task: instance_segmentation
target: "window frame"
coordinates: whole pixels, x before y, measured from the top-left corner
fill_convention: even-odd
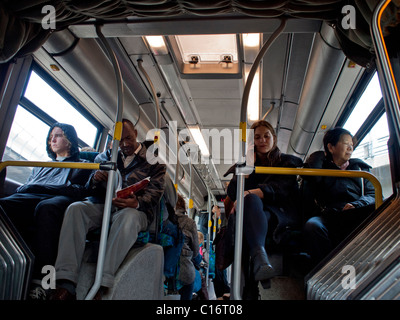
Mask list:
[[[94,126],[97,130],[97,132],[94,141],[94,145],[90,146],[85,142],[79,138],[78,139],[79,147],[92,147],[96,149],[99,143],[103,129],[103,127],[86,109],[53,78],[43,69],[36,63],[32,62],[19,102],[20,107],[21,106],[38,118],[51,127],[54,123],[59,122],[49,115],[27,98],[25,97],[25,93],[28,85],[31,74],[34,72],[40,77],[67,102],[74,108]]]

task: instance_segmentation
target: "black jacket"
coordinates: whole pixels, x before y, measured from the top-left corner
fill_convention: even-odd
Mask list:
[[[149,225],[151,224],[158,209],[160,199],[164,192],[165,184],[166,165],[157,163],[155,164],[150,164],[146,158],[147,149],[143,143],[142,148],[127,167],[124,169],[123,156],[121,149],[118,153],[117,167],[122,179],[121,184],[121,188],[124,188],[133,184],[145,178],[150,177],[150,183],[136,195],[139,203],[139,210],[145,212],[147,216]],[[107,183],[94,180],[92,176],[90,180],[89,187],[92,196],[90,199],[92,202],[103,203],[105,199]],[[107,150],[96,157],[95,162],[109,161],[111,157],[111,150]]]
[[[312,183],[310,186],[315,194],[315,199],[320,207],[323,209],[332,209],[341,211],[344,206],[348,203],[352,204],[356,208],[374,204],[375,202],[375,191],[373,185],[369,180],[360,178],[317,177],[303,177]],[[315,152],[306,160],[305,167],[309,168],[332,169],[341,170],[334,163],[326,158],[323,152]],[[349,160],[349,164],[346,170],[361,170],[369,172],[371,167],[361,160],[357,158]]]
[[[28,193],[43,194],[68,196],[77,200],[85,198],[88,194],[85,186],[91,174],[92,170],[84,169],[61,168],[41,167],[34,167],[31,174],[26,183],[18,188],[15,192],[22,193]],[[78,138],[74,128],[70,125],[59,123],[55,123],[49,130],[46,142],[46,147],[49,157],[54,161],[56,161],[56,154],[52,151],[48,142],[50,134],[54,127],[58,127],[62,129],[65,135],[71,143],[70,156],[61,161],[64,162],[87,162],[89,161],[79,159]]]
[[[301,216],[299,210],[299,190],[296,175],[257,174],[253,171],[245,180],[245,190],[260,188],[264,195],[263,202],[264,206],[264,210],[268,210],[277,217],[278,223],[273,235],[274,240],[279,243],[285,235],[285,231],[294,228],[299,227],[302,222]],[[280,161],[274,166],[279,167],[287,167],[291,168],[302,167],[303,163],[300,158],[282,153],[280,156]],[[236,200],[237,180],[237,176],[234,175],[229,184],[227,191],[229,198],[234,201]],[[228,170],[227,174],[235,172],[235,165]],[[256,158],[255,166],[264,166]]]

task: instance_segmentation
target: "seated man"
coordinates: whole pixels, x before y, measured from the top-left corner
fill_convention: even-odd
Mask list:
[[[166,170],[165,165],[157,164],[151,165],[146,159],[146,147],[137,141],[137,132],[130,120],[122,119],[123,126],[122,135],[119,145],[120,149],[118,154],[117,165],[122,177],[122,188],[126,187],[150,176],[150,181],[146,188],[135,194],[131,193],[127,199],[113,198],[112,203],[116,210],[112,213],[110,230],[106,249],[103,276],[101,286],[97,298],[101,298],[102,293],[113,285],[115,274],[129,251],[136,241],[139,232],[145,231],[154,219],[155,213],[164,190],[164,181]],[[105,187],[108,176],[108,172],[97,170],[90,181],[91,188],[96,196],[81,202],[77,202],[68,207],[60,234],[59,249],[56,265],[57,288],[52,296],[52,300],[65,300],[76,299],[75,290],[85,247],[86,235],[89,231],[100,227],[102,223],[105,196]],[[107,151],[98,155],[95,161],[109,160],[111,152]]]
[[[73,202],[87,197],[85,185],[88,180],[92,170],[82,169],[39,167],[35,167],[26,183],[18,188],[15,194],[5,198],[0,199],[0,205],[24,238],[35,256],[33,275],[33,287],[29,297],[35,299],[44,298],[45,291],[40,286],[42,277],[41,270],[44,265],[54,265],[57,255],[58,241],[65,210]],[[49,129],[46,145],[48,155],[54,161],[74,162],[83,161],[79,159],[78,138],[74,127],[68,124],[56,123]]]
[[[315,195],[315,202],[318,204],[320,212],[315,216],[310,218],[305,225],[305,236],[307,251],[311,257],[313,266],[319,262],[336,246],[343,240],[374,210],[375,198],[374,188],[371,182],[367,179],[330,177],[320,176],[322,177],[305,177],[311,189]],[[305,167],[341,170],[357,170],[370,171],[370,166],[361,160],[351,157],[353,150],[353,138],[349,131],[339,127],[328,131],[325,135],[323,140],[325,152],[325,156],[320,152],[316,152],[311,155],[305,164]]]

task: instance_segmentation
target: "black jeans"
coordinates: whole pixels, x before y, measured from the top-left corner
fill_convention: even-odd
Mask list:
[[[306,223],[304,229],[304,234],[306,249],[307,252],[311,257],[313,264],[317,264],[327,255],[355,229],[374,211],[374,205],[370,205],[364,207],[356,208],[343,211],[327,213],[323,215],[310,218]]]
[[[244,206],[243,223],[244,237],[249,247],[251,253],[253,248],[254,249],[261,246],[264,247],[267,235],[268,229],[268,225],[271,215],[269,211],[265,211],[263,207],[263,203],[261,199],[257,195],[253,194],[248,194],[244,199]]]
[[[35,256],[35,260],[33,274],[33,279],[40,279],[45,275],[42,275],[41,270],[44,265],[54,265],[57,255],[59,236],[63,220],[65,209],[74,201],[71,197],[40,194],[16,193],[8,197],[0,199],[0,205],[17,229]]]

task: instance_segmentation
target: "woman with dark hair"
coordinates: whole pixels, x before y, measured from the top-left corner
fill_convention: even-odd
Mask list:
[[[245,243],[248,247],[253,266],[252,271],[256,281],[266,280],[274,276],[274,271],[265,249],[265,243],[269,227],[272,223],[273,236],[274,242],[281,243],[290,228],[302,223],[297,211],[298,203],[298,186],[295,175],[257,174],[253,172],[245,178],[244,207],[244,215],[243,226]],[[251,127],[254,131],[254,146],[255,166],[280,167],[301,167],[303,164],[300,158],[282,153],[277,146],[277,137],[274,129],[268,121],[261,120],[254,123]],[[236,203],[237,179],[236,173],[229,184],[227,191],[228,197]],[[225,174],[235,173],[235,165]]]
[[[92,170],[82,169],[47,167],[35,167],[26,183],[18,188],[11,196],[0,199],[0,205],[27,243],[35,256],[35,262],[33,272],[32,289],[30,293],[30,299],[44,299],[46,293],[40,285],[42,276],[41,270],[44,265],[54,265],[56,260],[59,236],[65,210],[72,202],[80,200],[88,195],[86,185]],[[80,159],[77,133],[72,125],[61,123],[55,123],[49,130],[46,142],[46,150],[52,161],[63,162],[88,162]]]
[[[307,221],[305,225],[305,237],[307,249],[315,265],[322,259],[338,244],[348,235],[374,210],[375,198],[373,184],[366,179],[354,178],[322,177],[308,177],[306,180],[318,206],[319,213]],[[314,168],[344,170],[358,170],[369,171],[371,167],[360,159],[351,158],[353,151],[353,138],[350,132],[342,128],[337,127],[326,132],[323,141],[325,152],[320,151],[313,153],[305,163],[305,167]]]

